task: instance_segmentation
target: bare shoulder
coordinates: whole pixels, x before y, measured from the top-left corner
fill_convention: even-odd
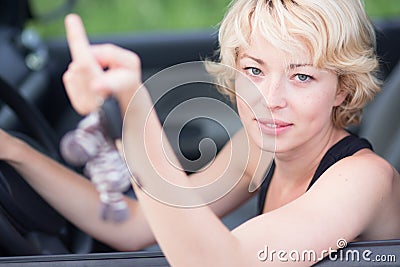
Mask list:
[[[347,157],[339,161],[330,168],[321,178],[325,176],[338,178],[343,177],[344,181],[358,184],[362,189],[366,186],[376,186],[385,190],[391,190],[392,184],[395,178],[399,175],[395,168],[387,161],[372,151],[367,149],[365,149],[356,153],[355,155]]]
[[[366,150],[353,156],[346,158],[339,162],[334,170],[337,173],[346,173],[350,184],[356,185],[352,188],[357,200],[360,199],[362,203],[358,208],[364,212],[369,211],[369,215],[361,232],[356,240],[374,240],[400,238],[400,216],[398,209],[400,202],[400,176],[397,170],[386,160],[370,150]],[[355,213],[359,214],[362,212],[358,211]]]
[[[400,191],[399,174],[389,162],[370,150],[365,149],[352,156],[347,157],[339,161],[325,172],[310,190],[312,201],[322,201],[317,206],[325,202],[327,195],[335,195],[335,207],[331,206],[328,210],[334,213],[337,207],[341,207],[341,213],[337,210],[338,217],[348,222],[348,229],[353,233],[351,240],[356,237],[361,238],[383,239],[400,233],[400,227],[394,225],[382,227],[384,221],[399,222],[400,218],[398,215],[393,215],[397,212],[400,199],[398,194]]]
[[[394,168],[390,163],[383,158],[372,151],[368,149],[366,149],[361,151],[350,157],[349,156],[349,160],[354,162],[356,161],[368,170],[374,170],[382,172],[383,175],[386,175],[390,177],[393,177],[397,171]]]

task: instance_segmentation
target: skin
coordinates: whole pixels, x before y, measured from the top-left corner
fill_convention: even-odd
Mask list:
[[[366,148],[336,163],[324,173],[309,191],[305,190],[321,158],[330,147],[346,135],[346,131],[333,127],[330,117],[333,107],[340,104],[345,96],[337,94],[337,77],[331,72],[307,66],[311,57],[302,51],[303,57],[292,64],[302,64],[295,67],[288,66],[283,53],[255,35],[248,48],[239,51],[238,69],[260,89],[245,93],[249,80],[237,78],[238,95],[244,96],[237,103],[244,126],[220,153],[212,165],[203,172],[194,174],[188,180],[185,173],[171,166],[165,158],[164,149],[169,157],[173,157],[173,151],[163,137],[163,132],[146,90],[140,89],[140,59],[132,52],[110,45],[90,46],[81,21],[76,15],[69,15],[66,19],[67,36],[73,60],[63,79],[72,104],[79,113],[86,114],[97,107],[97,98],[113,94],[118,100],[127,119],[124,128],[124,151],[128,160],[136,166],[134,173],[141,180],[142,188],[133,183],[139,202],[128,200],[132,216],[121,226],[106,224],[97,218],[97,195],[90,183],[30,148],[25,144],[1,132],[1,140],[8,139],[11,144],[4,149],[1,156],[23,174],[31,185],[65,216],[85,231],[119,249],[125,250],[136,249],[153,242],[155,237],[172,266],[246,266],[285,265],[308,266],[315,262],[272,261],[260,262],[256,254],[267,245],[270,250],[313,250],[320,256],[324,250],[337,248],[337,239],[344,239],[348,242],[356,240],[400,238],[400,221],[398,209],[400,202],[399,174],[386,161]],[[191,188],[221,174],[230,177],[242,176],[238,185],[224,197],[209,205],[184,209],[164,204],[143,191],[161,177],[171,182]],[[263,213],[231,231],[218,219],[251,197],[247,187],[253,178],[260,180],[272,159],[271,139],[276,142],[275,169]],[[288,128],[277,135],[266,134],[265,130],[269,126],[261,120],[275,118]],[[229,156],[233,149],[247,151],[248,158]],[[174,197],[184,200],[189,196],[178,190]],[[81,208],[79,199],[89,199],[85,208]],[[202,197],[192,191],[191,200]],[[128,100],[135,95],[130,106]],[[42,169],[48,170],[44,175]]]

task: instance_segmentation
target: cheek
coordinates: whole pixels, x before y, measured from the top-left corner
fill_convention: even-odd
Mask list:
[[[331,120],[331,115],[333,107],[334,100],[334,96],[326,93],[322,93],[318,95],[310,95],[304,98],[304,102],[297,107],[297,114],[303,114],[303,118],[307,121],[311,123],[312,122],[319,122],[324,124]]]
[[[312,84],[305,93],[304,95],[298,95],[298,99],[302,99],[303,101],[302,105],[297,105],[297,109],[296,111],[305,116],[309,119],[316,120],[331,120],[331,114],[333,109],[336,105],[337,99],[336,95],[337,93],[338,79],[336,74],[332,73],[325,73],[317,78],[317,82]],[[301,94],[302,91],[296,91]]]
[[[249,107],[248,104],[246,104],[242,98],[238,97],[236,97],[237,108],[239,116],[243,122],[244,124],[251,116],[251,112]]]
[[[244,76],[239,74],[235,78],[235,83],[236,103],[239,115],[243,123],[246,123],[247,119],[249,119],[250,115],[250,109],[249,105],[251,105],[252,99],[249,99],[247,89],[249,85],[248,81],[242,77]]]
[[[243,74],[242,73],[238,73],[235,78],[235,88],[237,103],[242,102],[244,106],[245,105],[250,106],[255,106],[263,97],[256,85],[248,78]]]

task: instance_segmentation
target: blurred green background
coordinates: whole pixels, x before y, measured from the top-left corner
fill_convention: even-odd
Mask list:
[[[89,35],[111,33],[115,34],[127,32],[136,32],[168,30],[183,30],[216,27],[223,16],[230,1],[231,0],[77,0],[72,12],[80,14],[83,19]],[[381,18],[400,17],[400,0],[365,0],[366,8],[369,15],[373,18]],[[63,16],[55,20],[29,23],[29,26],[36,28],[43,37],[64,35]],[[63,4],[66,0],[30,0],[32,5],[33,12],[39,16],[50,12]]]

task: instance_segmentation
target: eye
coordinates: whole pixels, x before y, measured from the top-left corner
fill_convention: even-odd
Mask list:
[[[253,76],[259,76],[263,73],[262,72],[260,69],[253,67],[247,67],[243,69],[250,75]]]
[[[295,77],[298,81],[302,82],[306,82],[313,79],[311,76],[304,74],[296,74]]]

